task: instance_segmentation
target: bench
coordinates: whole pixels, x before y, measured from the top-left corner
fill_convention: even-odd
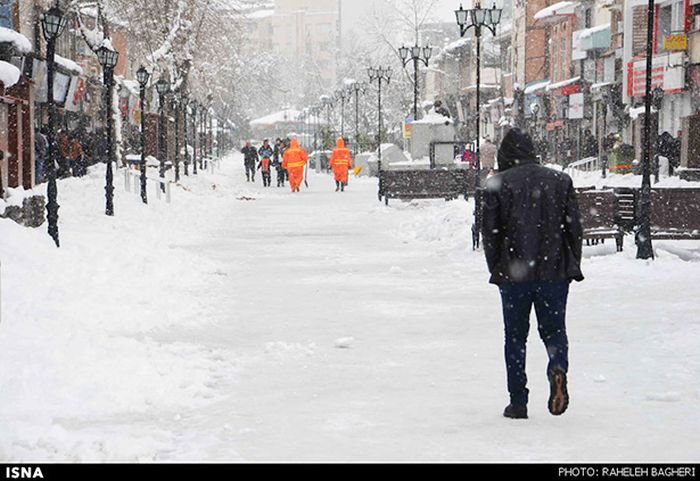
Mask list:
[[[380,176],[381,191],[379,195],[380,199],[384,198],[386,204],[389,205],[389,199],[411,200],[416,199],[444,199],[448,201],[456,199],[463,195],[467,200],[470,193],[474,193],[475,185],[475,172],[464,169],[455,169],[451,170],[381,170]]]
[[[651,233],[653,239],[664,240],[700,240],[700,188],[652,188],[652,195]],[[636,198],[637,214],[641,207],[640,190],[636,190]]]
[[[579,210],[581,215],[581,220],[583,228],[583,238],[588,245],[602,242],[606,239],[615,239],[618,252],[622,251],[624,247],[624,237],[626,233],[624,229],[619,225],[618,204],[616,195],[614,189],[598,190],[593,190],[585,189],[578,193]]]

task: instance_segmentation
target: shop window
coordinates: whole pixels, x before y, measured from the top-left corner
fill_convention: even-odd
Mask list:
[[[13,19],[15,6],[18,0],[0,0],[0,26],[5,28],[14,29],[15,28]]]

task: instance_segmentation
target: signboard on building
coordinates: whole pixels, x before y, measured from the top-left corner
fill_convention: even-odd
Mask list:
[[[676,93],[685,90],[685,68],[684,64],[683,53],[677,52],[654,57],[652,63],[652,89],[658,87],[663,89],[665,93]],[[633,97],[642,97],[645,95],[646,81],[646,59],[642,59],[628,63],[628,72],[627,95]]]
[[[683,34],[673,34],[665,37],[664,40],[664,49],[667,51],[686,51],[688,48],[688,39],[687,35]]]
[[[573,32],[572,37],[572,60],[583,60],[587,58],[587,52],[581,48],[581,38],[582,30],[578,30]]]
[[[584,119],[584,93],[576,93],[569,96],[569,102],[568,119]]]

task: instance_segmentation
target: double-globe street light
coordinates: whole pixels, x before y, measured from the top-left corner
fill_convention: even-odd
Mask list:
[[[106,168],[106,184],[105,188],[106,194],[106,215],[110,216],[114,216],[113,192],[114,194],[112,162],[114,158],[113,132],[114,128],[114,116],[112,110],[113,99],[114,69],[117,65],[119,53],[112,48],[111,44],[103,44],[96,52],[99,61],[103,68],[104,96],[104,122],[105,128],[104,132],[107,149]]]
[[[480,95],[481,73],[481,43],[482,29],[487,29],[495,36],[497,27],[500,22],[502,14],[502,9],[497,8],[494,2],[492,8],[482,8],[480,0],[476,0],[474,8],[465,10],[460,4],[460,9],[455,11],[457,22],[460,28],[460,34],[463,38],[470,29],[474,29],[476,48],[476,114],[474,115],[476,127],[476,185],[475,208],[475,224],[473,229],[474,243],[475,248],[479,247],[480,242],[481,220],[481,170],[480,147]]]
[[[399,55],[402,61],[404,68],[411,62],[413,62],[414,68],[414,107],[413,112],[414,116],[414,120],[418,120],[418,108],[419,88],[418,83],[419,63],[423,63],[426,67],[429,67],[429,62],[432,55],[432,48],[428,45],[422,47],[417,44],[411,47],[403,46],[399,49]]]
[[[140,134],[141,150],[140,173],[140,177],[141,197],[144,204],[148,204],[147,195],[147,174],[146,153],[145,130],[145,122],[146,112],[145,108],[146,98],[146,88],[150,78],[150,74],[144,66],[141,66],[138,70],[136,74],[140,89],[140,109],[141,113],[140,122],[141,131]]]
[[[381,67],[368,67],[368,74],[370,82],[371,83],[377,82],[378,94],[378,126],[377,137],[378,159],[378,167],[379,189],[378,195],[380,202],[383,195],[382,175],[381,177],[382,167],[382,121],[382,84],[384,83],[388,85],[391,81],[392,71],[390,67],[385,68],[380,66]]]
[[[56,164],[58,159],[58,149],[55,130],[57,121],[56,105],[53,93],[54,89],[55,65],[55,49],[56,41],[65,28],[67,21],[63,11],[58,6],[58,1],[54,6],[44,13],[41,20],[43,34],[47,44],[47,81],[48,131],[47,139],[49,144],[48,155],[49,162],[45,169],[48,177],[47,194],[47,210],[48,232],[54,241],[57,247],[60,247],[58,225],[58,213],[59,207],[57,200]]]

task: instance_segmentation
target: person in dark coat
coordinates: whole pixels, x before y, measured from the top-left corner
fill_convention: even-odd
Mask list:
[[[571,280],[582,281],[581,261],[583,233],[576,195],[571,178],[564,173],[540,166],[530,137],[515,127],[507,133],[498,152],[499,174],[488,179],[484,199],[483,226],[484,249],[492,283],[498,285],[502,299],[505,328],[505,354],[510,404],[503,413],[505,417],[518,419],[527,418],[528,391],[525,368],[526,350],[530,314],[533,304],[537,315],[539,332],[547,349],[549,363],[547,372],[551,389],[548,408],[553,415],[562,415],[567,408],[569,400],[567,388],[568,356],[568,340],[565,326],[566,306]]]
[[[675,139],[669,132],[665,131],[658,137],[658,147],[657,152],[659,156],[667,157],[669,164],[669,175],[673,174],[674,170],[680,166],[680,142]]]
[[[39,184],[44,182],[44,166],[48,161],[48,149],[49,147],[46,133],[47,133],[46,127],[42,127],[41,129],[36,131],[35,138],[35,184]]]
[[[241,150],[241,152],[244,156],[244,163],[246,174],[246,178],[248,182],[255,182],[255,174],[256,164],[258,160],[258,153],[257,149],[253,146],[251,141],[249,139]]]
[[[263,145],[258,152],[260,160],[257,167],[262,172],[262,176],[263,182],[264,187],[271,187],[271,175],[272,159],[274,156],[274,151],[273,147],[269,144],[269,140],[265,138]]]
[[[286,172],[283,168],[282,164],[283,148],[283,143],[281,138],[277,138],[275,142],[273,158],[273,165],[276,169],[277,179],[277,187],[285,187]]]

